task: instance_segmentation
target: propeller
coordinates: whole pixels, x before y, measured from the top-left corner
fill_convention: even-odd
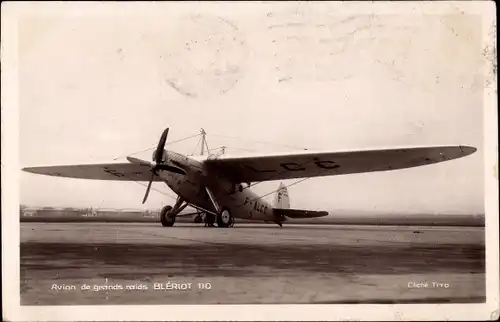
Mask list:
[[[143,204],[145,203],[149,195],[150,190],[152,185],[152,183],[154,179],[155,174],[156,173],[152,172],[152,175],[147,187],[147,189],[144,197],[142,203]]]
[[[167,128],[162,134],[161,136],[156,150],[153,159],[154,162],[161,162],[162,160],[163,153],[166,142],[167,136],[168,136],[169,128]],[[166,159],[165,162],[167,161]]]
[[[158,175],[158,170],[164,170],[176,173],[185,175],[187,173],[183,170],[166,164],[168,160],[167,161],[168,154],[165,154],[165,160],[162,159],[167,138],[169,130],[168,127],[162,134],[158,143],[157,148],[153,156],[153,161],[149,162],[144,160],[132,157],[127,157],[127,160],[132,163],[138,164],[150,167],[151,174],[152,174],[148,184],[144,198],[142,202],[144,204],[148,198],[151,187],[153,182],[156,175]]]

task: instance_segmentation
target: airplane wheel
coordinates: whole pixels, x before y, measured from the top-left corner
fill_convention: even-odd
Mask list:
[[[226,228],[231,226],[233,221],[232,215],[231,214],[228,209],[223,209],[217,216],[217,223],[218,227]]]
[[[203,220],[201,216],[202,215],[197,215],[194,219],[194,223],[201,223]]]
[[[166,206],[164,207],[163,207],[160,213],[160,219],[162,226],[167,227],[171,227],[174,225],[175,221],[175,216],[170,216],[170,211],[171,213],[172,207],[170,206]]]

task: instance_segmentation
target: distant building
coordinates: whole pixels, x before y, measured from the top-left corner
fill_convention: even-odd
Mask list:
[[[143,217],[154,217],[154,218],[158,216],[158,212],[154,212],[150,210],[145,210],[147,211],[142,212]]]
[[[87,208],[89,209],[85,209],[84,214],[83,212],[82,217],[96,217],[97,215],[97,211],[92,208]]]
[[[37,211],[36,209],[25,209],[21,210],[21,215],[25,217],[31,217],[35,215]]]

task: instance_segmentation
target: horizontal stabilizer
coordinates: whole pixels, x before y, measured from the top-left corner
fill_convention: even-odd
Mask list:
[[[291,209],[273,208],[273,211],[274,215],[279,216],[286,216],[292,218],[310,218],[323,217],[328,215],[328,212],[324,211],[315,211],[303,210]]]

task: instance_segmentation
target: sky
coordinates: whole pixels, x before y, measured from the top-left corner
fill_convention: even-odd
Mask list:
[[[125,161],[126,154],[150,159],[152,152],[135,153],[155,146],[162,131],[170,126],[169,142],[197,134],[204,127],[210,149],[226,145],[226,154],[291,151],[291,147],[336,151],[386,147],[434,145],[470,145],[479,148],[476,153],[465,158],[439,164],[404,170],[309,179],[289,188],[292,207],[333,211],[403,213],[483,213],[483,99],[484,67],[481,17],[450,10],[450,14],[380,13],[375,10],[344,10],[347,5],[297,2],[267,4],[241,2],[230,6],[219,3],[199,3],[195,6],[170,3],[153,12],[137,11],[68,14],[36,12],[20,20],[19,27],[19,113],[20,167],[102,162]],[[157,209],[172,202],[173,191],[157,182],[146,204],[140,204],[146,187],[134,182],[90,181],[39,176],[23,172],[20,176],[20,202],[32,206]],[[183,153],[194,153],[199,137],[168,145],[169,149]],[[267,182],[255,187],[257,193],[264,194],[278,188],[279,182]]]

